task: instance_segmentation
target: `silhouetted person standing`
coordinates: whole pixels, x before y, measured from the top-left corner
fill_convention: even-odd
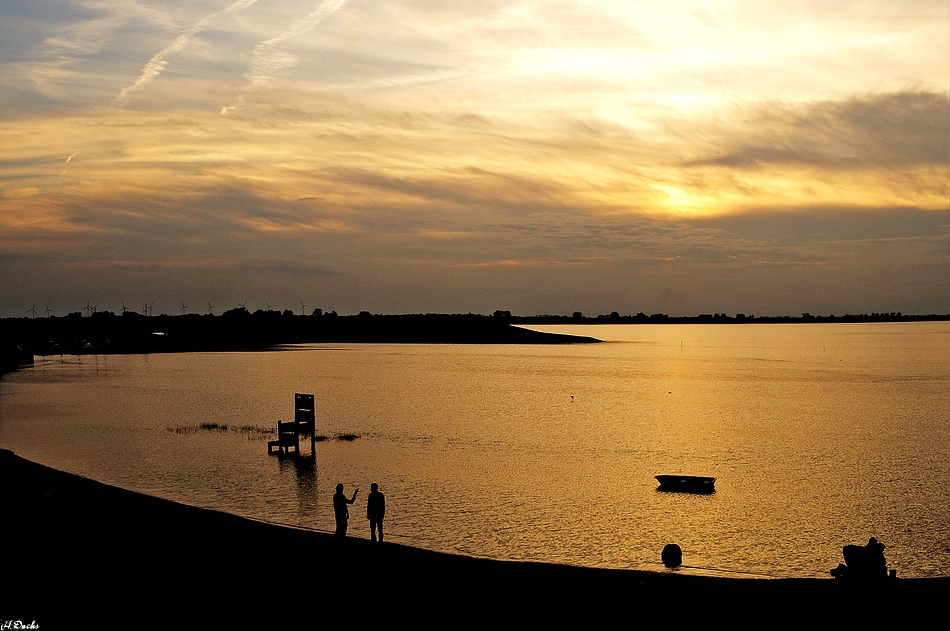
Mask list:
[[[341,483],[336,486],[336,492],[333,497],[333,502],[336,524],[336,530],[335,534],[339,536],[345,536],[347,531],[348,519],[348,510],[347,505],[354,503],[359,490],[358,487],[354,492],[352,498],[347,499],[344,493],[344,485]]]
[[[385,513],[385,495],[378,491],[378,484],[374,483],[371,486],[371,492],[368,497],[367,508],[367,517],[370,523],[372,541],[376,542],[378,529],[379,543],[383,542],[383,520]]]

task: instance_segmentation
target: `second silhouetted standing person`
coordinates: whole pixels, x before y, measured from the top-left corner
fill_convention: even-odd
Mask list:
[[[372,541],[376,542],[378,530],[379,542],[383,542],[383,521],[385,514],[385,495],[378,491],[378,484],[374,483],[371,486],[371,491],[368,497],[367,506],[367,517],[370,522],[371,534]]]

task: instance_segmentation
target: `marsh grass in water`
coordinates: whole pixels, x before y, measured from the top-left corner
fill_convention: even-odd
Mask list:
[[[178,434],[196,434],[200,432],[231,433],[243,435],[248,440],[265,440],[276,434],[276,428],[264,428],[251,425],[233,426],[212,422],[193,425],[185,425],[174,427],[168,427],[166,431]],[[325,434],[318,434],[313,438],[316,443],[330,440],[353,441],[361,437],[357,434],[345,432],[329,436]]]
[[[167,431],[179,434],[195,434],[201,432],[234,433],[242,435],[248,440],[263,440],[268,438],[276,433],[276,429],[272,428],[264,428],[251,425],[231,426],[212,422],[186,426],[168,427]]]
[[[361,437],[357,434],[347,433],[338,433],[331,437],[325,434],[319,434],[315,435],[314,440],[316,442],[321,442],[331,440],[352,441]]]

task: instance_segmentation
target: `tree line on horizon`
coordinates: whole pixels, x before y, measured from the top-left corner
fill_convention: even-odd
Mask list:
[[[622,315],[618,312],[589,317],[578,311],[568,315],[517,316],[506,310],[497,310],[491,314],[419,314],[385,315],[362,311],[355,315],[340,315],[333,311],[313,310],[310,315],[298,315],[289,310],[259,310],[252,312],[241,306],[217,315],[195,314],[147,316],[130,310],[120,314],[108,311],[94,311],[85,317],[80,311],[60,317],[26,318],[0,318],[0,371],[31,362],[33,355],[258,350],[281,345],[307,343],[417,343],[496,344],[500,343],[541,344],[596,342],[595,337],[573,336],[538,332],[511,325],[552,324],[707,324],[928,321],[950,319],[946,314],[906,315],[899,312],[821,316],[804,313],[799,316],[762,316],[718,313],[693,316],[671,316],[663,313]]]
[[[71,312],[65,316],[48,315],[19,316],[0,318],[0,322],[7,321],[26,321],[67,319],[72,320],[90,318],[101,320],[120,316],[124,318],[156,320],[171,318],[197,319],[202,318],[240,318],[249,317],[272,320],[276,318],[416,318],[420,317],[493,318],[515,324],[562,323],[631,323],[654,322],[686,323],[817,321],[914,321],[950,319],[950,314],[904,314],[898,311],[835,315],[813,315],[805,311],[798,316],[784,315],[757,316],[752,314],[703,313],[687,316],[673,316],[663,313],[647,314],[643,312],[621,315],[618,311],[588,317],[578,310],[569,315],[549,314],[527,315],[513,315],[509,310],[497,310],[490,314],[466,313],[439,313],[381,314],[364,310],[352,315],[341,315],[334,311],[325,311],[320,308],[313,309],[310,314],[298,314],[290,309],[259,309],[252,311],[243,306],[237,306],[218,315],[212,313],[146,314],[131,310],[125,310],[118,313],[108,310],[100,311],[93,309],[85,315],[80,311]]]

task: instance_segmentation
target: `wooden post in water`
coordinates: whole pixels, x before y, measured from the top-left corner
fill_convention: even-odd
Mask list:
[[[298,424],[301,433],[310,435],[311,440],[311,453],[315,455],[315,407],[313,394],[307,394],[295,393],[295,420]]]

